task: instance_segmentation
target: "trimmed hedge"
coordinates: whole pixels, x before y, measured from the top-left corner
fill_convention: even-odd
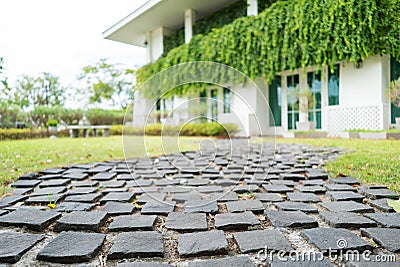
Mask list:
[[[0,129],[0,140],[10,140],[27,139],[40,138],[49,137],[48,132],[47,130],[33,129]]]

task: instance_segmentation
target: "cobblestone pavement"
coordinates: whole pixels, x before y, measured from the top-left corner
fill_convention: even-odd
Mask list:
[[[328,161],[340,156],[344,151],[331,148],[314,148],[303,145],[248,144],[246,140],[235,140],[231,147],[227,141],[217,141],[217,150],[212,146],[204,148],[200,151],[169,155],[156,158],[74,165],[24,175],[12,184],[13,192],[0,200],[0,266],[11,264],[19,266],[138,266],[338,266],[344,263],[348,266],[399,266],[400,262],[382,263],[377,261],[393,261],[393,256],[400,261],[400,214],[395,213],[386,203],[386,197],[398,198],[397,194],[380,185],[367,186],[350,177],[329,178],[321,167]],[[346,258],[344,251],[366,252],[362,258]],[[54,209],[48,208],[48,204],[56,204]],[[316,256],[300,258],[305,255]]]

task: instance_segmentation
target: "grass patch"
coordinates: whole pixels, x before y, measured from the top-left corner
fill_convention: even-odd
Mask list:
[[[2,165],[0,172],[0,195],[6,193],[6,189],[4,186],[14,181],[21,175],[30,172],[36,172],[48,168],[65,166],[78,163],[88,163],[100,161],[120,160],[124,159],[124,149],[127,153],[127,157],[132,158],[148,156],[153,156],[180,151],[197,150],[199,138],[185,137],[180,137],[178,144],[176,138],[172,137],[152,137],[130,136],[124,139],[125,146],[124,147],[121,136],[112,136],[108,138],[77,138],[75,139],[67,138],[6,141],[0,142],[0,161]]]
[[[354,177],[360,179],[362,182],[370,184],[383,184],[389,186],[390,189],[400,192],[400,140],[366,140],[354,139],[350,140],[344,139],[285,139],[277,138],[276,143],[296,143],[307,144],[317,146],[342,147],[350,152],[333,161],[326,164],[325,169],[334,176],[341,174]]]

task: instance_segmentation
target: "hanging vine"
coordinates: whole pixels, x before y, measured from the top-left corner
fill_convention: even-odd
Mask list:
[[[361,1],[353,0],[293,0],[289,1],[278,1],[257,16],[238,18],[231,23],[219,28],[213,28],[208,34],[196,34],[189,43],[172,49],[166,55],[155,62],[145,66],[138,70],[137,77],[139,84],[145,82],[149,77],[162,70],[180,63],[199,61],[209,61],[223,63],[241,71],[251,78],[263,77],[270,81],[276,72],[284,70],[292,70],[312,65],[316,65],[320,68],[325,65],[332,66],[335,62],[343,60],[356,63],[371,55],[382,54],[390,54],[400,60],[400,8],[397,0],[365,0]],[[190,89],[177,88],[176,94],[186,94]],[[154,97],[154,92],[147,90],[144,94],[148,97]]]

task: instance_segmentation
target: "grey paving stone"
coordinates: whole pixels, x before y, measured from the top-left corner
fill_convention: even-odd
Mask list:
[[[390,228],[361,228],[361,234],[368,237],[373,239],[377,244],[390,251],[396,253],[400,251],[400,229]]]
[[[76,195],[68,196],[65,199],[66,202],[78,202],[89,203],[93,203],[99,200],[103,195],[100,193],[93,193],[91,194]]]
[[[380,225],[383,227],[390,228],[400,228],[400,214],[398,213],[372,213],[368,214],[364,214],[364,216],[375,221]]]
[[[54,210],[58,212],[63,212],[82,211],[89,211],[93,209],[97,205],[90,203],[72,202],[63,202],[56,206],[56,207]]]
[[[187,183],[188,186],[204,186],[209,184],[210,182],[210,180],[208,179],[190,179],[192,180],[188,180]]]
[[[358,202],[352,201],[341,201],[337,202],[323,202],[319,203],[319,205],[329,210],[329,211],[338,212],[348,212],[365,213],[374,212],[373,208],[367,205]]]
[[[153,183],[157,186],[165,186],[178,185],[180,184],[180,180],[168,179],[160,179],[162,180],[157,180]]]
[[[277,256],[273,256],[273,259],[269,264],[270,267],[333,267],[336,265],[333,265],[330,261],[323,257],[316,254],[315,259],[311,257],[307,259],[306,255],[304,258],[296,258],[292,256],[288,257],[282,257],[278,258]]]
[[[87,173],[81,172],[71,172],[69,173],[64,174],[63,173],[62,178],[66,178],[72,180],[81,181],[87,179],[89,175]]]
[[[132,262],[125,262],[117,263],[116,267],[160,267],[173,267],[173,265],[156,261],[151,261],[153,262],[147,261],[134,261]]]
[[[85,173],[94,174],[103,172],[107,172],[113,168],[110,166],[97,166],[86,170],[84,170]]]
[[[165,223],[165,226],[167,229],[179,231],[202,231],[207,230],[207,223],[206,214],[200,213],[189,213],[175,212],[171,212],[173,213],[169,213]]]
[[[65,195],[63,194],[54,194],[50,195],[45,195],[29,197],[25,202],[26,205],[36,204],[37,205],[46,205],[52,203],[54,204],[58,203],[64,199]]]
[[[82,187],[95,187],[99,186],[99,182],[97,181],[92,181],[87,180],[83,181],[72,181],[70,187],[72,189]]]
[[[153,183],[153,181],[152,180],[148,180],[139,179],[132,181],[128,181],[126,185],[128,187],[148,187],[152,185]]]
[[[328,223],[331,227],[338,228],[357,229],[363,227],[374,227],[377,225],[374,221],[361,216],[353,212],[320,212],[320,214],[324,221]]]
[[[188,200],[187,202],[186,200],[184,207],[184,211],[190,213],[209,213],[213,214],[218,212],[218,208],[217,201],[211,200]]]
[[[0,262],[5,263],[15,263],[19,261],[24,254],[36,244],[41,241],[44,237],[43,235],[39,235],[26,233],[8,232],[2,232],[0,235]]]
[[[293,192],[293,189],[285,185],[263,185],[263,188],[267,191],[265,192],[274,193],[280,193]]]
[[[266,216],[273,226],[278,227],[302,228],[311,228],[318,227],[318,222],[312,217],[308,216],[302,212],[298,211],[280,211],[268,210],[264,212]]]
[[[30,196],[38,196],[60,194],[66,192],[67,188],[63,186],[64,187],[51,187],[41,188],[38,190],[37,190],[30,194]]]
[[[32,188],[40,184],[42,182],[39,180],[18,180],[16,181],[10,185],[11,187],[20,188]]]
[[[0,207],[4,207],[15,204],[19,202],[21,202],[28,198],[27,196],[19,195],[10,195],[12,196],[7,196],[3,197],[0,201]]]
[[[36,231],[42,231],[46,229],[50,224],[59,218],[62,214],[52,211],[45,211],[25,209],[18,209],[0,217],[0,226],[8,226],[25,227],[31,230]]]
[[[48,180],[44,181],[40,184],[39,185],[40,188],[47,187],[60,187],[68,185],[71,181],[70,179],[51,179],[53,180]]]
[[[223,231],[219,230],[213,230],[211,231],[194,233],[180,234],[178,237],[178,252],[181,257],[196,256],[206,256],[223,255],[228,253],[228,243],[226,239]]]
[[[281,179],[285,180],[298,181],[306,179],[304,178],[306,177],[302,174],[290,173],[281,173],[280,175]]]
[[[100,184],[101,187],[110,188],[119,188],[125,186],[126,183],[127,182],[119,180],[121,181],[107,181]]]
[[[176,193],[171,195],[171,199],[172,201],[183,202],[190,200],[200,200],[201,198],[201,194],[195,191],[191,191],[193,192],[181,193]]]
[[[40,174],[36,173],[30,172],[32,173],[28,173],[20,176],[19,177],[18,179],[24,180],[22,179],[28,179],[28,180],[37,178],[39,175]]]
[[[131,202],[133,201],[135,197],[135,193],[131,192],[112,192],[110,193],[109,193],[100,200],[101,205],[103,205],[107,202],[111,201],[122,202]]]
[[[107,181],[113,179],[117,174],[118,173],[105,172],[101,172],[96,174],[92,177],[91,178],[92,180],[101,181]]]
[[[37,179],[45,181],[44,180],[56,179],[61,178],[62,178],[62,175],[60,174],[48,174],[46,175],[45,175],[37,177]]]
[[[229,179],[217,179],[216,181],[215,179],[215,184],[221,186],[229,186],[238,184],[238,181]]]
[[[317,186],[315,185],[323,186],[325,185],[325,181],[321,179],[317,179],[313,180],[304,180],[299,183],[305,186]]]
[[[360,194],[352,192],[335,191],[331,191],[326,193],[333,201],[353,201],[362,202],[364,198],[364,196]]]
[[[300,202],[277,202],[279,203],[275,203],[275,206],[279,209],[277,210],[288,211],[300,211],[308,213],[316,213],[319,211],[315,207],[309,204]]]
[[[130,258],[139,257],[163,257],[164,253],[164,246],[163,239],[161,233],[154,231],[145,231],[141,232],[127,232],[118,234],[112,247],[109,253],[107,258],[111,260],[116,259]]]
[[[110,216],[121,215],[127,215],[132,214],[135,208],[135,207],[132,203],[128,203],[109,201],[111,202],[107,202],[102,209],[103,211],[108,213]]]
[[[85,230],[99,232],[101,227],[104,225],[108,217],[107,212],[99,211],[93,212],[79,211],[75,211],[63,216],[62,218],[57,221],[54,227],[54,232],[69,231],[71,230],[76,231],[83,231]]]
[[[25,195],[33,192],[33,188],[13,188],[11,192],[10,193],[14,195]]]
[[[241,213],[234,213],[216,214],[215,217],[215,226],[217,229],[230,230],[246,230],[249,228],[248,227],[260,225],[260,223],[256,216],[251,212],[245,212]]]
[[[287,196],[290,201],[299,202],[311,202],[315,203],[317,202],[321,202],[321,200],[318,196],[313,193],[287,193]]]
[[[236,212],[251,211],[254,213],[263,213],[264,211],[264,207],[260,200],[240,200],[238,201],[231,201],[226,203],[226,205],[228,212],[234,213]]]
[[[129,173],[125,173],[117,175],[116,180],[120,180],[129,181],[135,180],[139,178],[139,176],[135,174]]]
[[[204,260],[200,260],[192,261],[188,262],[188,267],[209,267],[220,266],[241,267],[255,267],[256,265],[252,262],[250,258],[245,256],[232,256],[234,257],[229,257],[214,259]]]
[[[270,230],[261,230],[249,231],[234,233],[233,235],[238,245],[241,252],[242,253],[257,252],[266,248],[266,247],[270,250],[284,251],[289,252],[293,249],[290,243],[280,231],[276,229]]]
[[[136,215],[130,215],[116,216],[107,229],[111,232],[124,231],[139,231],[137,230],[149,231],[154,230],[154,226],[157,220],[157,216],[155,215],[138,215],[134,214]]]
[[[289,187],[293,187],[297,184],[293,181],[287,180],[270,180],[269,182],[273,185],[285,185]]]
[[[0,216],[4,215],[10,212],[7,210],[0,210]]]
[[[238,197],[236,193],[232,192],[228,191],[230,192],[212,193],[210,195],[210,200],[216,200],[218,202],[222,202],[233,201],[238,200]]]
[[[324,180],[328,179],[328,174],[324,172],[318,171],[308,171],[305,175],[307,179],[311,180],[314,179],[320,179]]]
[[[94,233],[72,232],[62,232],[54,239],[41,250],[37,255],[37,260],[59,263],[78,263],[90,261],[92,259],[97,255],[101,248],[106,236],[104,234]]]
[[[255,198],[256,200],[260,200],[262,202],[278,202],[283,201],[282,197],[277,193],[256,193]]]
[[[368,203],[372,206],[382,211],[387,212],[394,212],[394,209],[387,204],[387,200],[385,199],[378,199],[376,200],[368,200]]]
[[[144,193],[138,197],[136,201],[136,203],[141,204],[141,205],[146,203],[150,201],[157,202],[157,201],[161,202],[164,201],[167,195],[166,193]]]
[[[322,252],[325,253],[329,250],[356,250],[361,251],[368,250],[372,250],[372,245],[362,239],[349,230],[345,229],[337,228],[316,228],[314,229],[308,229],[301,231],[300,235],[313,244]]]
[[[78,188],[68,190],[66,193],[67,196],[76,195],[88,194],[95,193],[97,190],[97,188],[93,187],[76,187]]]
[[[61,174],[66,171],[66,169],[58,168],[48,168],[50,169],[41,170],[39,173],[46,175],[47,174]]]
[[[241,185],[232,187],[232,191],[234,191],[236,193],[248,193],[255,192],[259,190],[259,187],[257,185],[251,184],[249,185]]]
[[[174,208],[176,204],[176,202],[172,201],[165,201],[161,202],[147,202],[143,207],[141,210],[141,214],[146,215],[167,215],[174,210]]]
[[[326,183],[324,186],[327,190],[332,191],[352,191],[356,192],[357,190],[357,188],[347,184],[340,184],[330,183]]]
[[[388,189],[364,189],[360,190],[361,193],[371,199],[390,198],[394,199],[398,199],[399,197],[399,195],[395,192],[392,191]]]
[[[342,184],[355,185],[359,185],[360,183],[360,181],[352,177],[336,177],[338,178],[333,178],[329,179],[329,182],[332,183]]]
[[[318,194],[327,192],[326,191],[326,189],[324,187],[316,185],[317,186],[304,186],[298,185],[300,186],[295,186],[295,189],[301,192],[306,193],[313,193]]]
[[[207,193],[222,192],[223,190],[224,189],[220,186],[215,186],[209,185],[211,186],[201,186],[196,189],[198,192],[203,193]]]

